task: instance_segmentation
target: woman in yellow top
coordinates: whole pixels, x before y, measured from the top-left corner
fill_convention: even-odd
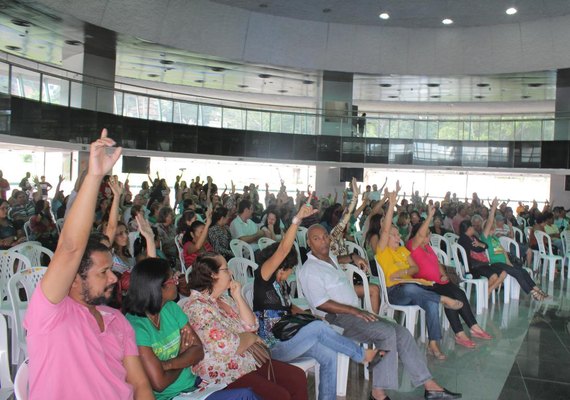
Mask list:
[[[439,313],[439,302],[443,303],[445,307],[457,310],[463,306],[462,302],[445,296],[441,296],[424,288],[424,286],[431,286],[434,282],[421,279],[415,279],[411,277],[418,272],[418,268],[410,255],[410,251],[400,244],[400,237],[398,229],[392,223],[393,214],[396,203],[397,192],[391,192],[389,198],[389,205],[382,224],[382,231],[376,247],[376,259],[384,274],[390,303],[397,305],[417,305],[425,310],[427,323],[429,341],[428,346],[428,353],[441,360],[447,359],[445,355],[441,352],[438,342],[442,338],[441,333]]]

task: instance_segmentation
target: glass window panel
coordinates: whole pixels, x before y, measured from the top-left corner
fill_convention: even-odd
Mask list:
[[[123,105],[123,92],[115,91],[114,94],[114,114],[117,115],[122,115]]]
[[[173,102],[169,100],[163,99],[149,98],[149,120],[155,120],[165,122],[172,122]]]
[[[241,109],[227,108],[223,108],[223,126],[224,128],[244,130],[246,125],[246,111]]]
[[[198,109],[199,112],[198,117],[198,125],[203,126],[214,127],[218,127],[218,128],[222,126],[222,111],[221,107],[211,106],[199,104]]]
[[[542,123],[542,140],[546,141],[550,141],[554,140],[554,129],[555,125],[554,120],[544,120]]]
[[[198,106],[194,103],[178,102],[174,102],[173,122],[176,123],[192,125],[197,125]]]
[[[515,124],[515,140],[529,141],[530,140],[541,140],[542,134],[542,121],[538,120],[528,120],[526,121],[517,121]]]
[[[415,120],[414,123],[414,137],[419,139],[423,139],[427,138],[427,136],[428,122],[426,121]]]
[[[513,140],[514,136],[514,121],[493,121],[489,122],[489,135],[488,140]]]
[[[389,138],[390,136],[390,126],[391,120],[387,119],[379,119],[378,122],[378,126],[377,137],[382,138]]]
[[[399,136],[399,124],[400,120],[394,119],[388,121],[391,123],[389,125],[389,138],[398,138]]]
[[[294,127],[294,115],[275,112],[271,112],[271,132],[288,133],[293,133]]]
[[[436,139],[438,138],[439,126],[439,121],[428,121],[427,126],[427,138],[430,139]]]
[[[254,131],[266,131],[266,132],[270,131],[270,122],[271,116],[270,112],[257,111],[253,110],[247,110],[246,115],[247,120],[246,123],[246,129]]]
[[[17,67],[13,67],[12,70],[11,94],[17,96],[35,100],[40,100],[40,73]]]
[[[46,75],[43,75],[42,80],[43,87],[42,90],[42,102],[67,106],[68,105],[69,89],[69,81],[59,78]]]
[[[489,132],[489,125],[488,121],[472,121],[470,125],[470,135],[469,140],[488,140]]]
[[[149,118],[148,117],[148,97],[129,93],[125,93],[124,98],[123,116],[138,118],[145,119]]]
[[[82,96],[83,86],[81,83],[77,82],[71,82],[70,106],[76,108],[81,108],[82,106]]]
[[[412,139],[414,136],[414,125],[413,120],[400,120],[399,125],[399,130],[398,128],[400,138]]]
[[[459,121],[439,121],[438,137],[439,139],[450,140],[455,140],[459,139]]]
[[[9,93],[9,64],[0,62],[0,93]]]

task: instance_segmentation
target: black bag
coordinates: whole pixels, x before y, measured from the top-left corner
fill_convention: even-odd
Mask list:
[[[286,341],[290,339],[295,336],[300,329],[312,322],[318,320],[316,317],[310,314],[301,313],[299,314],[291,314],[283,316],[273,327],[272,330],[273,335],[278,339],[282,341]]]

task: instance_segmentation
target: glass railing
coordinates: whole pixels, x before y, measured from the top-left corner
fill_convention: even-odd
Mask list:
[[[280,106],[249,103],[247,107],[224,104],[216,104],[211,101],[196,101],[196,96],[181,93],[169,92],[133,85],[97,80],[93,83],[85,83],[81,75],[50,66],[34,63],[35,68],[6,60],[0,63],[0,93],[57,105],[110,113],[127,117],[181,124],[243,130],[308,135],[327,135],[351,137],[422,140],[520,141],[554,141],[554,116],[549,114],[499,115],[461,115],[444,117],[431,115],[397,116],[376,115],[368,114],[365,121],[358,118],[339,114],[328,114],[320,110],[276,109]],[[10,126],[1,117],[0,128]]]

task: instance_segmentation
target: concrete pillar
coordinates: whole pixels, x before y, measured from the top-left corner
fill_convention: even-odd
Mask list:
[[[324,71],[323,78],[321,105],[324,115],[321,122],[321,135],[346,136],[351,136],[351,132],[356,129],[352,124],[353,74],[351,73],[328,71]]]
[[[570,123],[569,125],[570,117],[570,68],[566,69],[559,69],[557,72],[557,85],[556,90],[555,113],[556,118],[555,123],[554,140],[570,140]]]
[[[65,45],[63,55],[63,68],[79,73],[84,85],[72,84],[71,93],[71,106],[98,111],[113,113],[114,109],[114,87],[116,64],[116,33],[87,23],[85,27],[85,39],[82,47]]]
[[[565,183],[566,181],[566,175],[558,175],[552,174],[550,182],[550,199],[554,206],[562,206],[566,209],[570,209],[570,191],[567,191]]]

